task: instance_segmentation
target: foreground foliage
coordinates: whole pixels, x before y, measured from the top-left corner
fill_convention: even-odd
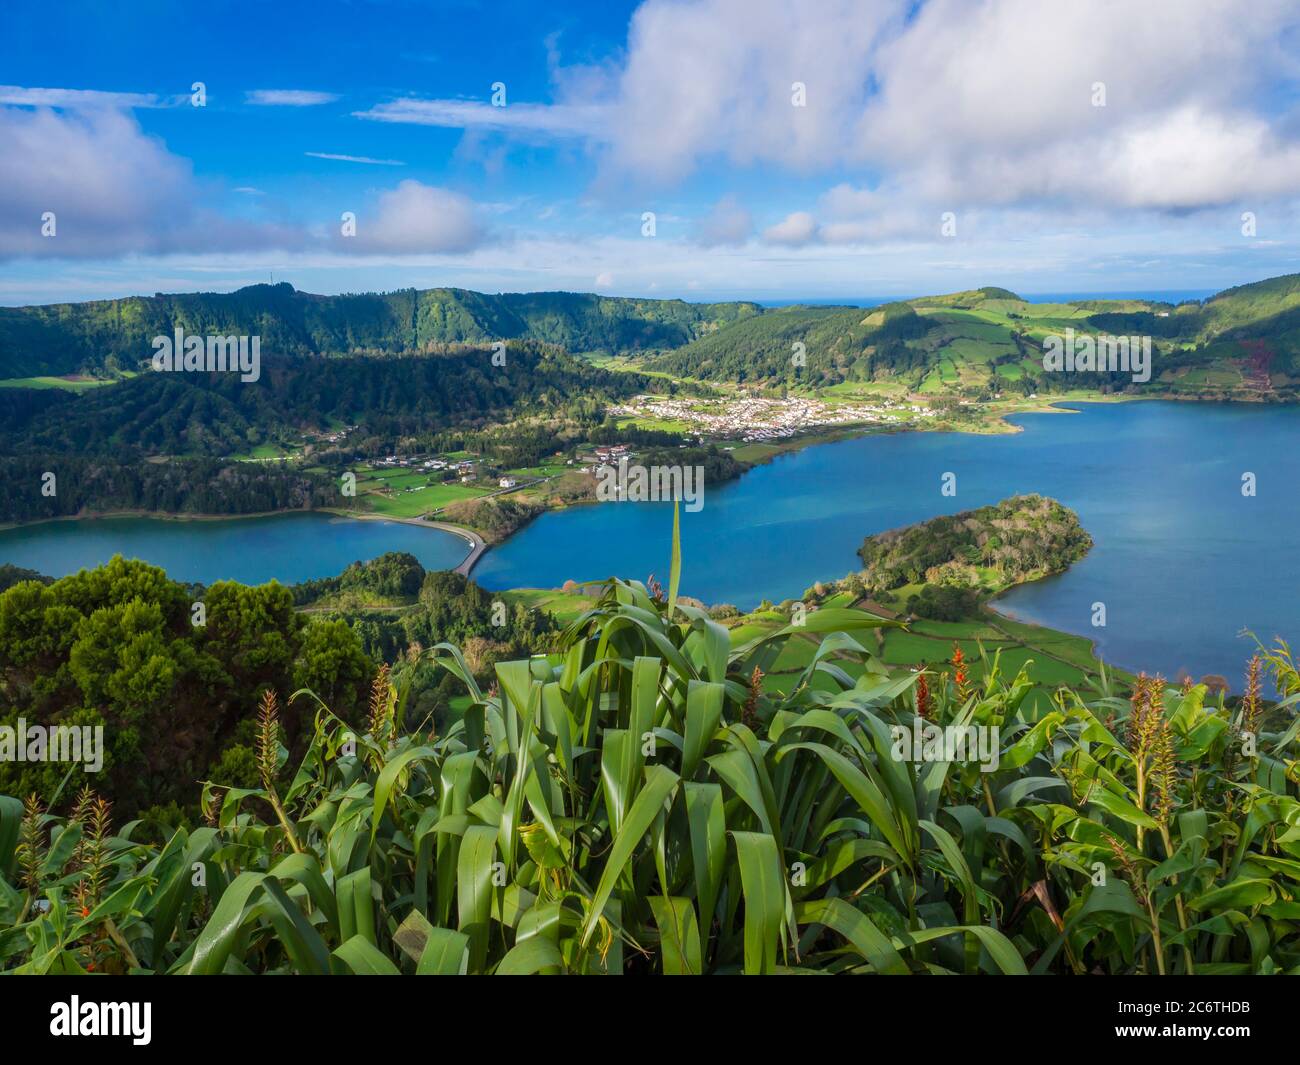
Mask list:
[[[483,691],[456,646],[441,644],[422,652],[467,686],[473,707],[444,734],[402,730],[404,695],[383,670],[375,682],[364,731],[352,728],[307,690],[291,697],[316,707],[314,736],[292,773],[280,740],[278,700],[269,692],[259,709],[259,788],[203,784],[204,827],[177,830],[162,847],[141,842],[140,821],[113,830],[108,806],[83,792],[67,817],[53,817],[36,802],[0,797],[0,966],[11,972],[328,973],[768,973],[789,970],[868,973],[1267,973],[1300,970],[1300,821],[1295,754],[1300,680],[1286,645],[1254,660],[1240,706],[1206,705],[1206,688],[1143,678],[1133,693],[1060,691],[1051,709],[1031,719],[1023,704],[1031,682],[989,666],[975,689],[959,662],[952,677],[889,672],[858,641],[866,630],[891,623],[859,611],[827,608],[737,648],[708,615],[635,582],[616,581],[564,632],[560,654],[496,664],[494,686]],[[998,767],[986,774],[974,759],[914,763],[899,757],[891,727],[926,723],[999,729]],[[782,692],[760,684],[787,641],[811,633],[821,641],[816,657]],[[1260,696],[1266,671],[1283,694],[1273,705]]]

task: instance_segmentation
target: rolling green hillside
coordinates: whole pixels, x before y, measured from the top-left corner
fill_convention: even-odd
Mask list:
[[[97,454],[117,459],[153,455],[235,455],[272,440],[283,430],[325,430],[345,424],[364,424],[368,433],[391,439],[458,426],[476,425],[487,419],[530,411],[556,412],[580,395],[596,408],[601,400],[627,395],[648,383],[642,375],[603,370],[551,346],[526,341],[509,343],[505,366],[493,367],[491,349],[465,346],[447,354],[333,359],[288,358],[267,366],[256,386],[243,383],[235,373],[145,373],[117,385],[80,395],[55,391],[0,390],[0,450],[13,453]]]
[[[1140,300],[1091,300],[1057,304],[1029,302],[1004,289],[991,288],[914,299],[873,309],[790,307],[731,323],[676,350],[647,359],[647,369],[702,379],[768,384],[826,386],[848,381],[893,381],[920,392],[958,391],[985,398],[1003,391],[1029,393],[1062,390],[1062,375],[1043,372],[1043,341],[1053,334],[1151,336],[1154,362],[1150,383],[1134,385],[1131,373],[1072,374],[1072,386],[1111,390],[1132,389],[1193,394],[1294,398],[1300,379],[1300,274],[1229,289],[1207,301],[1173,305]],[[804,365],[799,364],[793,344],[805,344]]]
[[[149,358],[152,338],[179,327],[192,334],[260,335],[263,358],[442,352],[461,343],[481,346],[497,340],[536,340],[577,353],[640,353],[649,371],[707,380],[794,386],[886,381],[919,392],[957,392],[984,398],[1006,391],[1028,394],[1071,387],[1169,392],[1206,396],[1294,398],[1300,382],[1300,274],[1229,289],[1206,301],[1171,304],[1131,299],[1032,304],[1006,289],[990,288],[906,300],[874,308],[796,306],[768,309],[746,302],[702,304],[557,292],[489,295],[459,289],[403,290],[389,293],[322,296],[297,291],[289,284],[251,286],[228,294],[197,293],[0,310],[0,379],[19,384],[42,376],[133,371]],[[1151,382],[1134,385],[1131,374],[1100,372],[1062,377],[1042,371],[1043,341],[1068,329],[1087,335],[1151,336],[1155,366]]]
[[[179,327],[192,334],[260,335],[263,356],[341,355],[433,351],[447,344],[533,338],[574,351],[631,351],[678,347],[727,323],[760,312],[752,303],[690,304],[677,300],[640,300],[561,292],[489,295],[459,289],[405,290],[382,294],[312,295],[282,284],[250,286],[229,294],[199,293],[0,309],[0,379],[80,372],[134,370],[152,354],[151,339]]]

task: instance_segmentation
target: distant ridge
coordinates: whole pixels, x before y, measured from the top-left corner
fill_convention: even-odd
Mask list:
[[[756,303],[690,304],[680,300],[648,300],[563,292],[486,294],[453,288],[324,296],[298,291],[289,283],[251,285],[230,293],[191,293],[0,309],[0,378],[135,369],[150,353],[151,338],[181,328],[191,334],[259,334],[264,356],[376,354],[427,350],[450,343],[530,339],[558,345],[574,352],[639,351],[679,347],[731,321],[762,313]]]
[[[1002,287],[988,287],[885,304],[872,310],[789,307],[738,320],[647,361],[648,368],[682,377],[770,385],[833,385],[849,381],[893,380],[913,392],[958,392],[976,398],[1011,392],[1059,391],[1065,382],[1042,369],[1042,344],[1047,337],[1066,333],[1150,337],[1155,372],[1144,388],[1226,398],[1294,398],[1300,379],[1300,275],[1290,275],[1228,289],[1203,302],[1170,303],[1151,299],[1087,299],[1056,303],[1033,303]],[[1073,379],[1072,386],[1110,390],[1135,388],[1130,375],[1096,373]],[[793,343],[805,345],[802,364],[791,360]]]
[[[1202,302],[1172,304],[1150,299],[1090,299],[1056,303],[1030,303],[1008,289],[994,286],[886,303],[873,308],[797,305],[765,308],[754,302],[689,303],[678,299],[640,299],[558,291],[487,294],[455,287],[329,296],[301,292],[288,283],[252,285],[230,293],[191,293],[0,309],[0,379],[135,370],[149,357],[151,338],[181,328],[190,334],[260,334],[264,357],[356,356],[436,351],[458,343],[483,344],[498,340],[535,340],[578,353],[619,353],[641,355],[649,368],[680,376],[764,384],[825,384],[890,377],[922,391],[1037,388],[1042,338],[1065,331],[1154,337],[1164,381],[1230,392],[1287,393],[1300,381],[1300,273],[1230,288]],[[795,344],[802,344],[806,361],[791,360]]]

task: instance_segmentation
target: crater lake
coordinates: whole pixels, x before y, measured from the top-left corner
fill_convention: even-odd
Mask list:
[[[1012,419],[1024,431],[1001,435],[916,432],[871,435],[786,453],[732,481],[706,489],[702,511],[682,514],[683,593],[711,604],[729,602],[742,609],[799,596],[816,581],[838,578],[860,567],[856,550],[869,534],[1026,493],[1046,494],[1074,509],[1096,543],[1089,555],[1063,575],[1012,590],[996,607],[1018,618],[1092,638],[1107,662],[1166,675],[1218,673],[1235,682],[1255,645],[1240,633],[1300,640],[1300,407],[1143,401],[1076,404]],[[296,581],[339,573],[350,562],[395,550],[412,552],[428,569],[453,567],[465,558],[469,545],[455,534],[395,522],[298,513],[208,522],[120,518],[52,522],[0,531],[0,560],[58,576],[101,563],[116,552],[158,564],[179,581]],[[471,576],[489,590],[560,585],[615,576],[668,579],[672,504],[627,502],[583,505],[546,513],[484,555]],[[956,496],[940,493],[946,473],[955,474]],[[1106,626],[1092,626],[1097,603],[1105,605]],[[1246,474],[1254,477],[1255,495],[1242,494]]]

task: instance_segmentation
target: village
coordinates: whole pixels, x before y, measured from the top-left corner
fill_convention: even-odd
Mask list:
[[[900,416],[920,418],[934,417],[932,410],[916,404],[898,404],[885,401],[875,404],[832,404],[810,397],[779,398],[749,395],[723,401],[639,394],[626,404],[610,406],[609,413],[614,416],[652,418],[680,423],[689,431],[703,437],[758,442],[789,438],[806,431],[827,426],[868,423],[897,422]]]
[[[377,512],[400,517],[435,516],[457,501],[529,491],[568,473],[598,476],[636,459],[636,451],[630,443],[582,444],[556,454],[533,468],[507,469],[468,451],[395,450],[357,465],[357,490]],[[687,398],[642,394],[605,410],[611,418],[667,423],[682,434],[683,443],[716,441],[732,452],[744,444],[771,444],[827,427],[878,424],[901,426],[935,414],[927,407],[904,400],[875,399],[871,402],[829,402],[809,397],[775,397],[743,393],[724,399]],[[344,445],[357,427],[347,424],[307,435],[320,444]]]
[[[483,464],[477,459],[420,455],[402,456],[391,454],[373,461],[371,465],[376,469],[408,470],[427,473],[434,479],[446,482],[458,480],[464,485],[484,480]],[[567,460],[567,466],[575,466],[581,472],[595,472],[603,467],[633,456],[628,444],[618,444],[606,446],[587,446],[577,450],[576,457]],[[490,476],[503,489],[518,487],[523,479],[503,472]],[[563,456],[556,454],[554,462],[558,464]],[[552,468],[551,475],[561,471]]]

